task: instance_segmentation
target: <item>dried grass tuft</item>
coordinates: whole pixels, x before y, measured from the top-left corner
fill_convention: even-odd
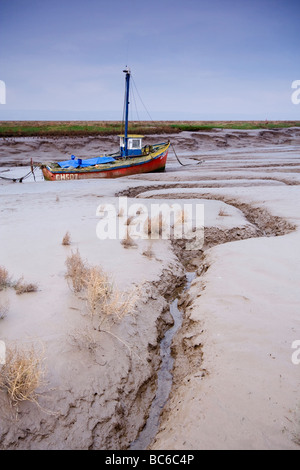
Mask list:
[[[126,238],[122,239],[121,242],[122,246],[125,248],[132,248],[137,247],[137,243],[132,239],[128,231],[127,230]]]
[[[67,272],[65,276],[69,283],[69,284],[73,291],[77,293],[82,291],[86,287],[90,269],[87,265],[82,259],[80,255],[78,249],[74,254],[74,252],[69,256],[67,258],[65,263],[67,268]]]
[[[36,292],[38,289],[38,285],[33,283],[28,283],[24,282],[23,277],[22,278],[18,280],[14,287],[16,291],[16,294],[20,295],[26,293]]]
[[[131,215],[131,216],[128,217],[125,223],[125,225],[129,226],[131,224],[135,217]]]
[[[151,259],[152,257],[153,259],[154,254],[151,246],[150,246],[142,252],[142,256],[143,255]]]
[[[87,279],[87,283],[86,287],[87,291],[87,300],[89,312],[93,316],[101,306],[104,300],[110,296],[112,292],[112,286],[108,276],[100,267],[94,267],[90,269]]]
[[[71,243],[71,237],[69,232],[67,231],[62,240],[62,245],[65,246],[69,246]]]
[[[124,215],[124,209],[125,208],[121,207],[118,212],[118,217],[123,217]]]
[[[187,216],[184,210],[181,210],[178,214],[175,221],[175,225],[179,225],[184,224],[187,220]]]
[[[151,218],[149,217],[148,216],[144,224],[144,232],[148,235],[152,234],[151,233]]]
[[[109,319],[114,320],[120,320],[134,310],[135,304],[138,298],[137,290],[129,292],[122,292],[114,288],[107,274],[99,267],[90,268],[90,271],[86,286],[88,310],[91,315],[99,321],[98,326],[98,330],[101,324]]]
[[[129,292],[124,292],[114,289],[109,277],[100,267],[89,267],[82,260],[78,251],[66,259],[67,271],[66,278],[72,283],[73,291],[77,293],[84,290],[86,298],[88,309],[92,319],[94,330],[111,335],[127,347],[131,354],[131,349],[127,343],[114,333],[110,331],[112,324],[122,320],[126,315],[133,314],[135,310],[137,301],[140,296],[140,291],[136,288]],[[81,333],[75,332],[70,335],[72,342],[77,345],[80,349],[84,347],[93,352],[99,345],[89,329]]]
[[[134,311],[136,303],[139,297],[139,293],[137,289],[133,290],[129,292],[122,292],[115,289],[111,296],[105,298],[103,302],[102,302],[100,314],[105,318],[115,318],[116,320],[120,320]]]
[[[144,213],[144,211],[143,207],[138,207],[140,208],[136,211],[136,215],[139,215]]]
[[[229,216],[231,215],[229,214],[225,211],[225,210],[221,208],[219,211],[218,216],[222,217]]]
[[[10,285],[10,277],[8,272],[6,268],[2,266],[0,266],[0,290],[2,290]]]
[[[164,222],[163,215],[160,213],[152,218],[148,217],[147,218],[144,224],[144,232],[148,235],[162,235]]]
[[[6,351],[6,363],[2,366],[0,380],[0,388],[7,392],[10,401],[12,405],[17,406],[20,402],[27,401],[37,403],[38,395],[37,389],[44,383],[43,381],[45,372],[43,364],[44,359],[40,351],[38,353],[32,345],[31,347],[8,347]]]

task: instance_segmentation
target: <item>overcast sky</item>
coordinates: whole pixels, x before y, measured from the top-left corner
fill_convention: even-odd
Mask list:
[[[93,120],[122,119],[124,80],[123,67],[129,65],[138,91],[152,119],[222,120],[227,119],[300,119],[300,106],[292,103],[292,82],[300,79],[300,0],[294,0],[71,0],[0,0],[0,79],[6,83],[6,105],[0,104],[0,119]],[[150,119],[136,95],[138,117],[131,98],[132,119]]]

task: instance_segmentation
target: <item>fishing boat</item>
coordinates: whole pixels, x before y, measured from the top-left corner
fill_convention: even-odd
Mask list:
[[[120,147],[117,152],[110,154],[97,156],[93,158],[78,158],[72,154],[70,159],[65,161],[48,163],[41,165],[41,167],[45,180],[51,181],[83,179],[90,178],[114,178],[136,174],[153,172],[164,171],[167,159],[170,142],[159,143],[154,145],[143,145],[143,140],[144,136],[131,134],[128,133],[129,98],[130,90],[130,83],[131,73],[129,67],[123,71],[125,74],[125,85],[124,134],[120,135]]]

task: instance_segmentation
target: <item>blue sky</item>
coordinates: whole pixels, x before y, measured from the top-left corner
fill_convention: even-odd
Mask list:
[[[139,93],[152,119],[220,120],[231,119],[300,119],[300,106],[291,103],[292,82],[300,79],[300,0],[151,0],[84,0],[0,0],[0,79],[6,83],[6,105],[0,104],[0,119],[92,120],[121,119],[124,93],[124,66],[129,64]],[[149,119],[136,93],[137,105],[140,119]],[[137,119],[133,98],[131,118]]]

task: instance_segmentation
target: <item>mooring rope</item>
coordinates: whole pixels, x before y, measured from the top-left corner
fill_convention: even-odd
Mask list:
[[[182,163],[177,155],[173,144],[172,143],[170,144],[172,148],[176,158],[180,165],[184,166],[197,165],[202,163],[206,161],[204,160],[199,161],[196,163],[190,163],[184,164]]]
[[[32,174],[35,180],[34,170],[38,168],[38,166],[34,166],[36,167],[32,167],[31,169],[28,173],[21,177],[17,177],[13,178],[1,176],[0,175],[0,179],[6,180],[14,182],[18,182],[22,183],[23,180],[27,178]]]

